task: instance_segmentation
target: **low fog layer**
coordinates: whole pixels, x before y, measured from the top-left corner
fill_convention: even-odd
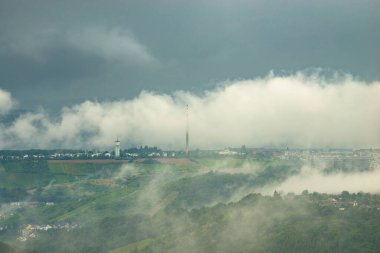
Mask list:
[[[300,173],[287,179],[283,182],[264,187],[258,191],[267,194],[272,194],[276,190],[285,193],[293,192],[299,194],[306,189],[310,192],[319,192],[337,194],[343,191],[356,192],[368,192],[377,194],[380,193],[380,187],[378,180],[380,177],[380,171],[379,169],[372,171],[360,172],[325,174],[318,170],[305,167]]]
[[[157,94],[147,91],[142,92],[139,96],[131,100],[103,102],[89,101],[70,107],[62,108],[59,117],[54,118],[43,110],[31,113],[24,113],[9,125],[0,124],[0,148],[54,148],[58,147],[75,148],[111,148],[117,136],[122,142],[122,147],[129,147],[135,145],[154,145],[167,149],[173,148],[180,149],[184,147],[184,141],[186,125],[185,106],[189,104],[190,138],[190,148],[222,148],[228,146],[240,146],[244,144],[251,147],[272,146],[313,147],[380,147],[380,82],[366,83],[355,79],[348,75],[330,79],[326,79],[318,75],[306,75],[299,73],[288,76],[278,76],[270,75],[261,79],[234,81],[222,84],[217,88],[199,95],[183,91],[176,91],[171,94]],[[7,91],[0,90],[0,113],[4,114],[9,112],[14,102]]]

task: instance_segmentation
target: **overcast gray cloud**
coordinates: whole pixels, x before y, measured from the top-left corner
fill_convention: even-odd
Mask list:
[[[27,1],[2,0],[0,4],[0,87],[9,91],[19,101],[22,108],[45,106],[58,108],[66,104],[72,105],[87,99],[109,100],[114,99],[131,99],[144,90],[168,93],[174,90],[184,90],[198,92],[214,88],[216,83],[231,79],[252,79],[266,75],[271,69],[278,73],[294,73],[299,70],[316,67],[347,72],[369,82],[379,80],[380,52],[380,2],[372,0],[269,1],[265,0],[251,1],[233,1],[229,0],[211,1],[200,0],[192,1],[170,1],[166,0],[150,1],[49,1],[45,0]]]
[[[124,148],[136,145],[155,145],[165,148],[182,148],[184,144],[185,120],[185,105],[190,104],[190,142],[192,148],[222,148],[228,146],[240,146],[244,144],[251,147],[272,146],[313,147],[336,147],[359,148],[380,147],[380,82],[367,83],[354,79],[348,75],[327,79],[317,75],[306,75],[300,72],[294,75],[286,76],[269,75],[265,78],[224,83],[217,88],[198,95],[184,91],[178,91],[171,94],[157,94],[146,91],[134,99],[108,102],[87,101],[71,107],[63,108],[59,117],[52,118],[44,111],[22,114],[11,126],[1,128],[2,148],[57,147],[106,148],[112,146],[116,137],[120,138]]]
[[[112,28],[110,31],[102,27],[95,27],[91,28],[87,28],[86,30],[71,32],[68,35],[68,41],[82,50],[103,57],[108,61],[117,63],[130,62],[138,64],[147,65],[156,64],[157,60],[151,55],[143,45],[139,43],[129,31],[124,30],[117,28]]]
[[[47,29],[39,31],[36,33],[28,33],[6,39],[1,49],[5,54],[7,49],[9,53],[18,54],[23,56],[29,58],[37,64],[52,60],[48,58],[55,57],[53,50],[60,50],[60,48],[71,48],[71,50],[76,50],[85,54],[93,55],[105,60],[109,63],[115,63],[124,64],[122,63],[149,65],[158,63],[157,61],[148,51],[144,45],[140,44],[131,32],[117,27],[110,29],[103,27],[87,27],[83,29],[63,31],[55,29]]]

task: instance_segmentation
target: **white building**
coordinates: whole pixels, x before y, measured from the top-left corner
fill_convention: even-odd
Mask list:
[[[115,158],[119,158],[120,156],[120,141],[117,139],[115,142]]]

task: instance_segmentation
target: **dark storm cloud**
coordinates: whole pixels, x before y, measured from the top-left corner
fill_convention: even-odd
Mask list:
[[[213,87],[216,83],[231,79],[247,79],[265,75],[271,70],[291,73],[297,70],[316,67],[345,71],[368,81],[379,80],[380,52],[380,32],[378,28],[380,21],[380,3],[374,0],[356,1],[263,1],[226,0],[216,1],[115,1],[0,1],[0,87],[10,91],[19,100],[21,105],[51,105],[90,98],[107,99],[135,97],[142,89],[167,92],[177,89],[197,91]]]
[[[22,86],[26,84],[31,85],[49,82],[68,81],[90,75],[96,75],[96,71],[103,60],[99,57],[85,52],[74,46],[67,43],[60,38],[49,38],[49,41],[39,41],[40,33],[30,37],[26,36],[20,40],[26,44],[14,44],[18,41],[8,41],[4,43],[2,55],[4,61],[1,63],[0,74],[2,77],[2,82]]]

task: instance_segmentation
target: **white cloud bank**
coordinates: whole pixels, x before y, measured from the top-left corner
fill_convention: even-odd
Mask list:
[[[270,75],[260,79],[231,82],[200,96],[187,92],[179,91],[172,94],[156,94],[149,92],[142,92],[139,96],[132,100],[99,103],[88,101],[69,108],[63,108],[59,119],[52,120],[45,112],[21,115],[10,128],[1,128],[2,148],[17,146],[17,148],[78,147],[110,147],[117,136],[121,139],[123,148],[132,145],[156,145],[163,148],[183,148],[185,136],[185,105],[189,103],[190,113],[190,143],[192,148],[209,148],[244,145],[255,147],[270,145],[284,145],[294,147],[380,147],[380,82],[366,83],[354,79],[349,76],[341,77],[331,81],[318,76],[307,76],[300,73],[283,77]]]
[[[8,92],[4,90],[0,89],[0,115],[3,115],[7,113],[11,110],[15,103],[12,99],[11,94]]]

